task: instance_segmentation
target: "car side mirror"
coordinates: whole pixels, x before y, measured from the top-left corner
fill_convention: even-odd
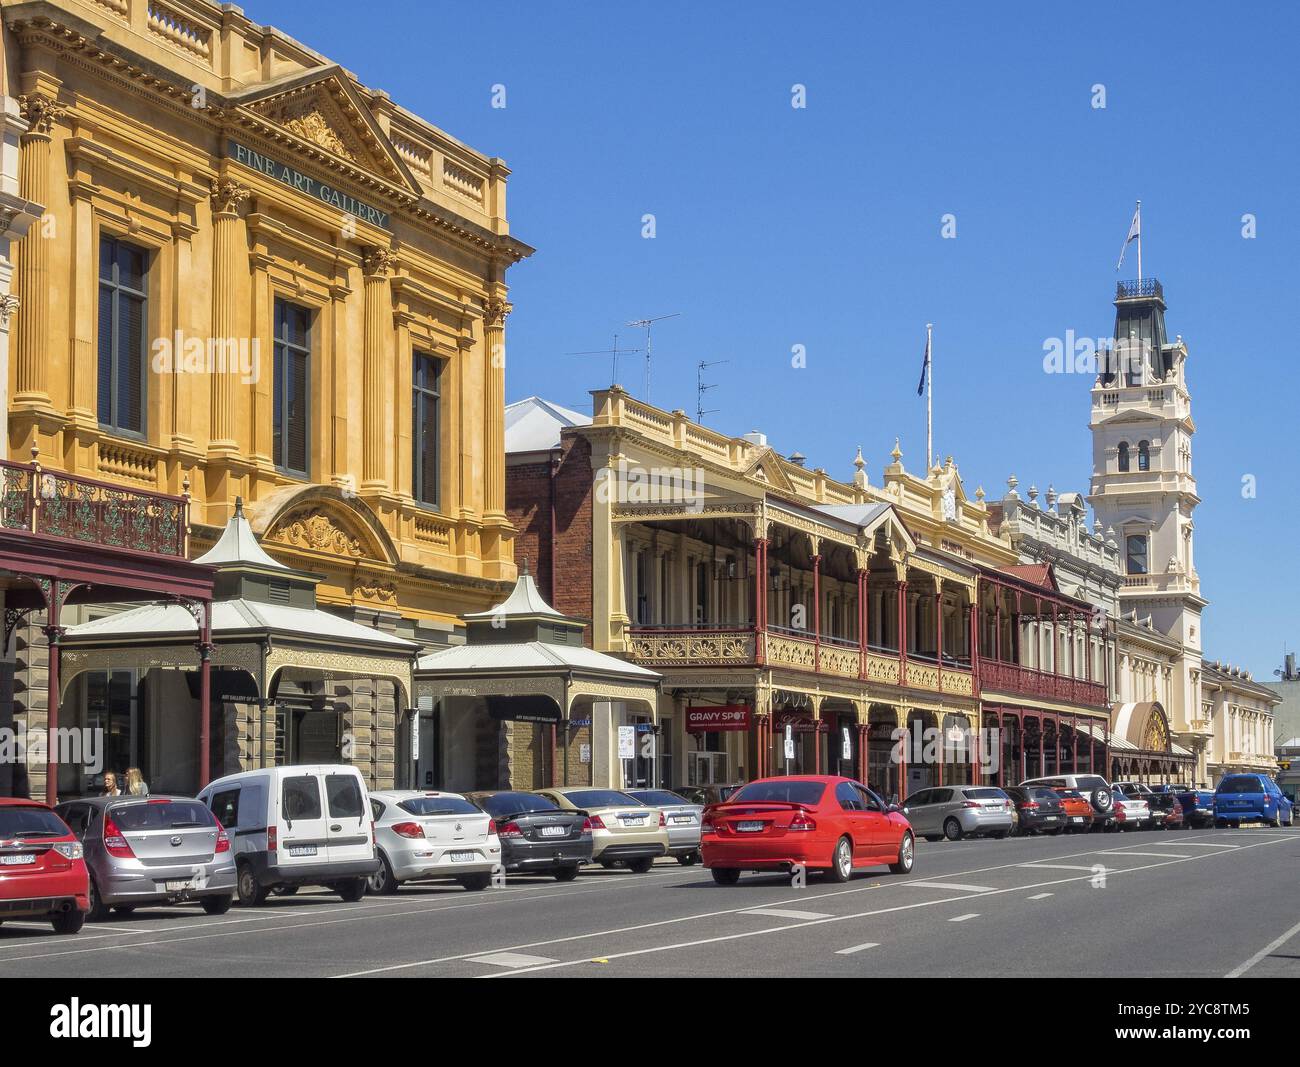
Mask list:
[[[887,806],[887,812],[892,813],[905,813],[907,809],[895,803],[892,803]]]

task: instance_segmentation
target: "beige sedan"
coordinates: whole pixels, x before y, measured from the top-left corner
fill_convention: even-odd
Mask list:
[[[664,816],[660,810],[643,804],[622,791],[598,787],[569,786],[534,791],[564,809],[585,812],[591,823],[593,846],[593,861],[607,868],[625,864],[632,872],[643,873],[651,869],[655,858],[668,854],[669,842]]]

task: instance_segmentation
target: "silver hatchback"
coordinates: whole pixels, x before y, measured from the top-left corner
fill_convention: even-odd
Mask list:
[[[1013,827],[1013,807],[1009,798],[1000,788],[984,786],[955,785],[923,789],[908,797],[902,809],[916,833],[931,841],[937,841],[944,837],[955,841],[966,835],[1005,838]]]
[[[106,919],[110,909],[129,911],[141,905],[199,902],[207,914],[222,914],[230,908],[236,884],[236,871],[228,835],[208,809],[195,799],[175,796],[125,796],[66,801],[56,809],[83,845],[90,878],[90,921]]]

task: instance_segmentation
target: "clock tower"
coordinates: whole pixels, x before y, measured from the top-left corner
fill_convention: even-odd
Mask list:
[[[1170,342],[1166,334],[1164,292],[1159,280],[1150,278],[1118,283],[1114,304],[1117,311],[1112,349],[1098,354],[1099,370],[1091,391],[1092,474],[1089,501],[1106,537],[1118,545],[1122,580],[1118,600],[1122,617],[1151,627],[1182,647],[1180,678],[1171,679],[1169,690],[1174,706],[1165,709],[1178,740],[1199,752],[1211,732],[1202,715],[1200,691],[1203,600],[1193,552],[1193,512],[1199,501],[1192,469],[1192,439],[1195,431],[1186,376],[1187,348],[1179,336]]]

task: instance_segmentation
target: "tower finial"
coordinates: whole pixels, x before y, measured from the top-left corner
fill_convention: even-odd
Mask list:
[[[243,500],[242,496],[236,496],[235,501],[235,509],[234,516],[239,519],[244,519]]]
[[[529,567],[529,559],[526,554],[522,559],[522,564],[521,577],[526,577],[530,576]]]

